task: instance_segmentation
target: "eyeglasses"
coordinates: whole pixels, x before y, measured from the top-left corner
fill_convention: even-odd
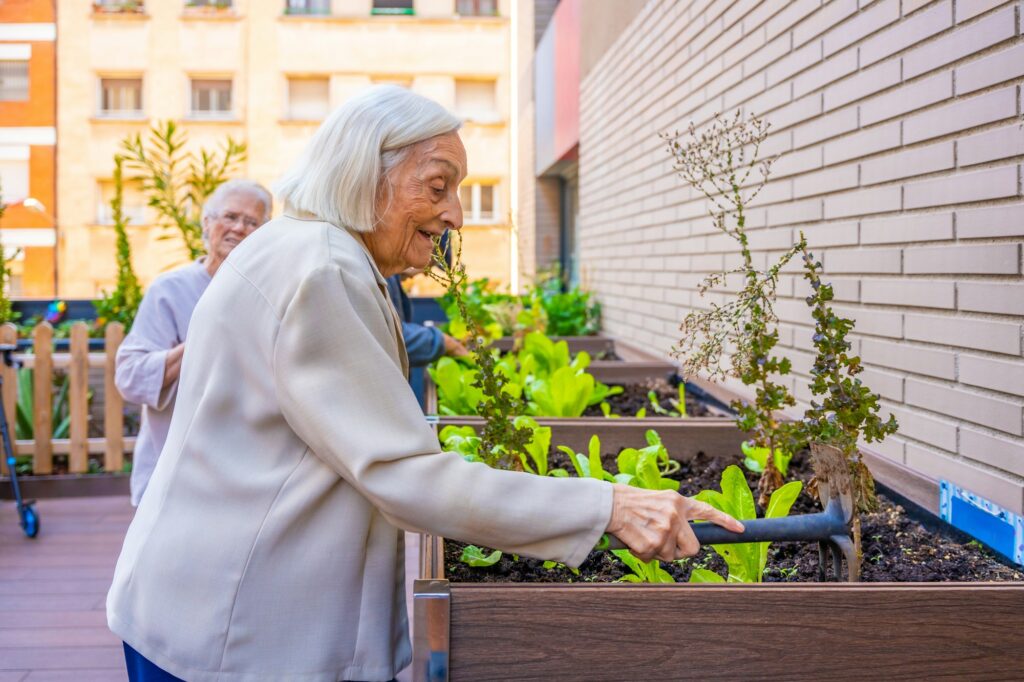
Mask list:
[[[231,226],[237,225],[241,222],[245,227],[251,230],[259,227],[262,223],[254,219],[235,212],[230,211],[219,214],[218,219]]]

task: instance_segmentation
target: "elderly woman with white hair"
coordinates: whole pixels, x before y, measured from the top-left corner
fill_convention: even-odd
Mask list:
[[[132,504],[138,506],[166,439],[175,403],[175,394],[189,322],[197,302],[228,255],[242,240],[270,218],[272,211],[272,196],[266,188],[252,180],[234,179],[219,186],[205,202],[201,216],[203,241],[208,254],[190,264],[159,276],[151,284],[142,300],[131,330],[119,348],[116,359],[115,383],[124,399],[142,405],[142,421],[134,452],[130,483]]]
[[[457,118],[435,102],[396,86],[377,86],[351,99],[325,121],[278,189],[286,214],[270,222],[232,253],[196,308],[180,378],[177,405],[164,451],[126,538],[107,603],[108,624],[125,642],[126,658],[139,679],[335,682],[339,680],[389,681],[410,659],[405,602],[402,530],[423,531],[577,566],[606,531],[614,534],[642,558],[676,559],[699,550],[687,520],[706,519],[737,531],[743,526],[706,505],[669,491],[647,491],[590,479],[561,479],[497,470],[442,450],[406,381],[407,362],[398,319],[387,295],[386,277],[430,262],[434,238],[463,224],[457,189],[468,169]]]

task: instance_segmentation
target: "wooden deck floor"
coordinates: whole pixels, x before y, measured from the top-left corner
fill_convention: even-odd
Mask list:
[[[134,512],[126,496],[40,500],[36,507],[41,519],[41,535],[29,541],[19,530],[14,502],[0,499],[0,682],[35,682],[48,681],[101,682],[126,680],[121,642],[106,628],[105,599],[124,534]]]
[[[125,682],[126,676],[121,642],[106,628],[105,599],[122,541],[134,512],[126,496],[39,500],[36,507],[41,519],[41,533],[35,540],[26,539],[19,528],[14,502],[0,499],[0,682]],[[407,593],[411,602],[411,584],[417,568],[418,535],[407,535]],[[402,682],[412,679],[408,668],[397,677]]]

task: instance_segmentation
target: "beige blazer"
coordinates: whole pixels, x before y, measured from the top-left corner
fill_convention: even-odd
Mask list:
[[[611,486],[595,480],[558,479],[494,470],[441,450],[407,383],[405,353],[385,283],[357,235],[323,222],[281,217],[263,226],[232,252],[197,305],[191,324],[169,436],[146,493],[127,534],[106,604],[110,629],[160,668],[189,681],[336,680],[390,680],[409,660],[401,529],[430,532],[508,551],[578,565],[596,542],[611,516]]]

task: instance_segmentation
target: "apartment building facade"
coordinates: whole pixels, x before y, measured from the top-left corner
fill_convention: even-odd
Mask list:
[[[509,282],[511,270],[510,39],[509,0],[236,0],[100,1],[58,0],[60,102],[57,131],[61,147],[58,174],[61,245],[61,296],[92,296],[114,283],[114,238],[108,205],[114,156],[124,136],[145,131],[154,121],[175,120],[187,131],[191,148],[219,146],[227,135],[248,143],[248,157],[240,173],[270,186],[293,161],[327,113],[361,89],[375,83],[397,83],[435,99],[462,115],[470,170],[462,189],[466,220],[465,256],[472,274]],[[185,262],[185,253],[173,233],[153,227],[154,217],[141,194],[131,189],[125,198],[135,266],[145,284],[164,271]]]
[[[856,320],[854,347],[865,363],[864,381],[882,396],[884,411],[899,417],[900,433],[868,449],[937,483],[946,480],[1017,514],[1024,512],[1024,279],[1021,268],[1024,216],[1022,189],[1024,81],[1024,6],[1017,0],[800,0],[785,3],[731,0],[649,0],[580,83],[577,240],[580,265],[603,304],[605,329],[664,357],[679,340],[679,324],[689,310],[709,304],[696,288],[707,274],[738,265],[736,245],[713,227],[704,198],[672,172],[672,158],[658,134],[707,124],[716,112],[758,114],[772,125],[764,153],[779,156],[769,183],[746,216],[751,241],[759,263],[779,254],[804,233],[834,286],[838,313]],[[786,270],[778,292],[782,351],[793,361],[792,385],[800,402],[811,399],[806,387],[813,357],[806,283],[796,267]]]
[[[55,295],[55,245],[58,237],[55,230],[56,124],[56,64],[54,7],[50,0],[10,0],[0,4],[0,184],[7,209],[0,223],[0,235],[12,274],[9,293],[14,296],[47,297]]]

